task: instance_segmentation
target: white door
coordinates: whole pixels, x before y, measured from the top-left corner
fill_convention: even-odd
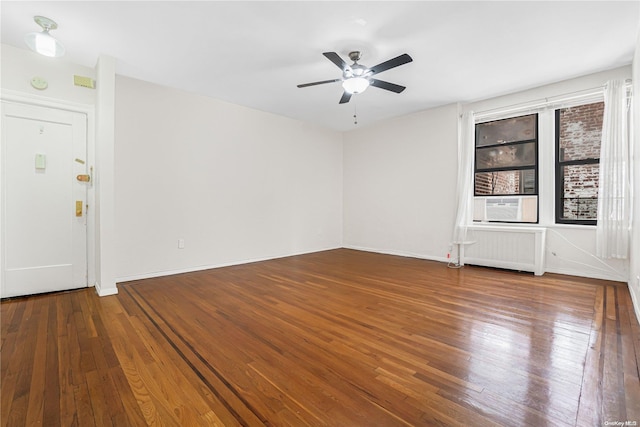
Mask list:
[[[2,169],[2,298],[77,288],[87,287],[87,254],[86,231],[87,189],[91,182],[82,182],[78,175],[87,175],[87,122],[85,114],[43,107],[8,102],[2,101],[2,149],[1,153]]]

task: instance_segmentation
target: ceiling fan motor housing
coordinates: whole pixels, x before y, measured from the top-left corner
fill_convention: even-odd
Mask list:
[[[344,79],[345,78],[362,77],[366,72],[367,71],[367,67],[361,65],[356,63],[354,63],[354,64],[348,67],[347,66],[343,72]]]
[[[361,57],[361,52],[359,51],[353,51],[348,53],[350,54],[348,55],[351,60],[355,62],[359,61]]]

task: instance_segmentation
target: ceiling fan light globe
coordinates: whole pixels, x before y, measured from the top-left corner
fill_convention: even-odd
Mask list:
[[[353,77],[343,81],[342,85],[345,91],[352,94],[356,94],[364,92],[369,86],[369,82],[366,78],[360,77]]]

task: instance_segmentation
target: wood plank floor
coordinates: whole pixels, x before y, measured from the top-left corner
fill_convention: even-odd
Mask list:
[[[99,299],[91,289],[2,301],[1,308],[1,395],[0,418],[2,426],[200,426],[595,426],[640,424],[640,331],[625,284],[549,274],[540,276],[467,266],[457,271],[435,262],[341,249],[238,266],[120,284],[118,295]]]

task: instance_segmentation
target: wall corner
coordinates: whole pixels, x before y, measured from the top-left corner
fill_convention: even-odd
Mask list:
[[[632,66],[633,106],[632,127],[633,139],[631,142],[632,185],[633,193],[632,201],[633,205],[632,209],[633,213],[631,225],[630,272],[628,286],[637,320],[640,322],[640,31],[636,43]]]
[[[96,290],[99,296],[118,294],[115,278],[115,215],[114,178],[115,140],[115,75],[116,61],[113,57],[101,55],[98,60],[96,67],[97,86],[96,99],[96,169],[95,173],[96,195],[96,245],[95,249],[96,257]]]

